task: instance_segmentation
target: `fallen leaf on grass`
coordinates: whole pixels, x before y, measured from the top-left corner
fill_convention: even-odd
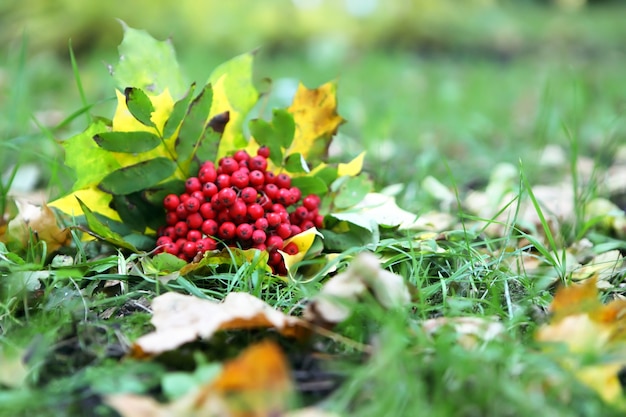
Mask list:
[[[8,242],[16,242],[23,247],[27,246],[32,234],[36,240],[46,242],[48,253],[54,252],[63,246],[68,244],[70,240],[70,231],[67,229],[62,229],[58,227],[56,217],[50,208],[46,205],[39,206],[24,201],[16,200],[16,204],[18,209],[18,215],[9,222],[6,236],[0,236],[0,241]]]
[[[410,293],[401,276],[381,268],[378,258],[371,253],[363,252],[356,257],[345,271],[338,274],[325,283],[320,292],[307,306],[304,313],[304,318],[311,322],[329,325],[336,324],[348,318],[351,313],[350,304],[356,302],[366,291],[371,290],[374,296],[383,307],[390,308],[406,305],[410,302]]]
[[[211,382],[198,388],[185,396],[169,404],[161,404],[148,397],[126,394],[109,396],[104,401],[113,408],[124,417],[196,417],[200,416],[223,417],[257,417],[282,415],[289,407],[293,391],[293,387],[288,366],[282,350],[274,342],[264,341],[248,348],[236,358],[225,363],[219,376]]]
[[[155,327],[155,331],[139,338],[134,344],[132,350],[133,356],[140,357],[148,355],[154,355],[169,351],[198,338],[209,339],[219,330],[261,328],[274,328],[284,335],[297,337],[303,335],[306,331],[306,325],[300,319],[286,315],[270,306],[261,300],[247,293],[234,292],[227,295],[222,302],[201,299],[197,297],[172,292],[156,297],[152,303],[153,315],[151,322]]]
[[[559,359],[564,366],[573,371],[577,378],[594,390],[606,401],[618,406],[622,409],[626,409],[626,402],[623,397],[619,374],[626,365],[626,300],[616,299],[605,305],[600,301],[595,277],[578,284],[562,288],[556,292],[550,311],[553,315],[552,320],[538,330],[535,336],[538,341],[546,343],[545,351],[551,351],[550,344],[559,343],[567,347],[567,354],[560,353]]]

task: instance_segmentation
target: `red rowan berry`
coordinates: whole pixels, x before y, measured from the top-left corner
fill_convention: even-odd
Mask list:
[[[284,246],[283,251],[289,255],[296,255],[299,251],[299,249],[296,243],[295,242],[291,242]]]
[[[237,226],[236,230],[236,234],[239,239],[246,240],[251,239],[252,235],[254,231],[253,227],[250,224],[246,223],[242,223]]]
[[[257,245],[264,243],[266,241],[267,237],[266,233],[262,230],[257,229],[252,232],[252,242]]]
[[[247,213],[250,219],[255,221],[258,219],[262,218],[264,215],[264,210],[260,204],[256,203],[253,203],[248,206],[247,207]]]
[[[218,236],[224,240],[228,240],[233,239],[236,235],[236,227],[234,223],[230,222],[223,222],[219,227],[218,232]]]
[[[219,165],[222,170],[223,173],[229,175],[239,168],[239,164],[234,158],[230,157],[226,157],[221,160]]]
[[[269,250],[282,250],[284,242],[282,238],[280,236],[276,235],[272,235],[267,238],[265,242]]]
[[[229,174],[221,174],[219,175],[218,175],[216,180],[215,183],[220,190],[223,189],[230,187],[231,183],[230,185],[231,178]]]
[[[186,209],[188,213],[192,213],[197,212],[200,208],[201,203],[198,199],[194,197],[190,197],[184,204]],[[204,199],[201,200],[204,201]]]
[[[257,190],[252,187],[246,187],[241,190],[240,195],[241,198],[245,203],[250,204],[255,202],[257,198],[258,193]]]
[[[225,189],[221,189],[218,193],[218,198],[220,202],[223,207],[228,207],[232,205],[234,203],[237,196],[236,192],[231,188],[223,188]]]
[[[176,236],[181,237],[182,237],[186,236],[189,228],[188,227],[187,223],[184,221],[178,221],[174,227],[176,235]]]
[[[214,219],[216,216],[216,212],[210,202],[206,202],[208,203],[203,203],[200,207],[199,212],[204,219]]]
[[[202,233],[201,231],[196,229],[191,229],[193,230],[189,230],[186,237],[188,241],[197,242],[201,240],[202,238]]]
[[[254,170],[249,173],[249,183],[254,187],[258,189],[262,187],[264,185],[265,181],[265,176],[262,172],[258,170]]]
[[[201,189],[202,185],[201,181],[196,177],[189,177],[185,182],[185,188],[186,192],[190,194],[195,191],[197,191]]]
[[[254,227],[259,230],[266,230],[269,226],[268,222],[266,218],[262,217],[257,219],[254,224]]]
[[[267,161],[266,159],[258,155],[253,157],[249,160],[249,167],[252,171],[253,170],[265,171],[267,167]]]
[[[176,224],[175,223],[179,221],[179,219],[178,215],[175,211],[171,211],[166,213],[166,223],[168,226],[172,226]]]
[[[163,203],[164,208],[169,211],[174,211],[179,204],[180,204],[180,200],[178,196],[175,194],[169,194],[164,198]]]
[[[187,224],[189,229],[200,229],[204,221],[203,217],[200,213],[196,212],[191,214],[187,217],[186,222]]]
[[[215,220],[211,219],[206,219],[203,223],[201,227],[201,231],[206,235],[211,236],[216,236],[218,232],[219,225],[218,224]]]
[[[247,172],[246,172],[241,169],[239,169],[234,172],[231,175],[230,181],[231,185],[240,189],[244,188],[244,187],[248,186],[249,182],[250,182],[250,178]]]
[[[320,199],[317,195],[311,194],[305,197],[302,202],[303,206],[306,207],[307,210],[312,211],[318,208],[320,203]]]
[[[207,183],[203,184],[202,190],[203,196],[204,194],[205,199],[209,199],[219,191],[217,185],[214,184],[216,183],[210,182],[205,182]]]

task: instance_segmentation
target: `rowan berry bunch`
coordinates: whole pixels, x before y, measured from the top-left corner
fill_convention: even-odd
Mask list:
[[[322,228],[324,218],[319,213],[320,198],[316,195],[309,195],[303,198],[300,189],[291,185],[291,177],[285,173],[275,174],[267,169],[268,147],[260,147],[255,156],[251,156],[244,150],[239,150],[232,155],[220,159],[217,167],[211,161],[203,162],[196,176],[188,178],[185,183],[185,192],[179,195],[171,194],[165,197],[163,203],[166,213],[166,225],[158,230],[157,251],[173,254],[188,262],[192,260],[199,254],[217,249],[220,244],[245,249],[253,248],[269,251],[268,263],[275,273],[285,274],[286,270],[280,250],[291,255],[297,254],[299,249],[293,241],[285,245],[285,240],[313,227]]]

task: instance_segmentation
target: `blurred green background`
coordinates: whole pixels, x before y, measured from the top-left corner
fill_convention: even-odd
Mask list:
[[[14,175],[14,189],[45,188],[52,197],[67,190],[72,175],[62,167],[60,150],[55,142],[85,128],[86,122],[83,116],[60,128],[54,127],[82,106],[68,54],[68,43],[71,38],[88,104],[96,103],[91,113],[111,117],[113,84],[106,65],[117,63],[117,47],[123,34],[118,18],[133,27],[144,29],[159,39],[171,38],[188,81],[204,81],[216,65],[243,52],[258,49],[256,71],[259,90],[271,92],[270,105],[287,105],[299,79],[311,88],[331,79],[338,79],[340,113],[348,122],[342,126],[332,155],[343,160],[367,149],[367,167],[379,185],[406,183],[400,202],[409,209],[423,209],[428,203],[420,184],[424,177],[432,174],[448,185],[471,187],[485,182],[496,163],[521,161],[533,180],[546,181],[562,171],[536,166],[547,143],[559,146],[565,157],[572,151],[593,157],[601,164],[610,164],[616,145],[626,142],[623,116],[626,105],[626,89],[623,69],[626,65],[626,3],[619,1],[558,0],[554,1],[442,0],[375,0],[155,1],[4,0],[0,5],[0,155],[4,189]],[[30,167],[30,171],[11,169],[16,166]]]

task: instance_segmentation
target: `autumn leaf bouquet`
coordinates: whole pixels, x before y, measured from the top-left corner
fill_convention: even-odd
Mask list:
[[[66,163],[76,173],[76,180],[70,193],[54,201],[49,205],[74,221],[90,236],[129,251],[150,251],[188,272],[209,263],[227,263],[237,259],[260,259],[274,274],[287,275],[305,258],[321,255],[324,244],[313,244],[330,233],[335,243],[337,234],[358,230],[356,234],[377,235],[367,216],[350,217],[349,210],[361,203],[372,190],[371,180],[361,173],[364,152],[347,163],[330,164],[326,161],[328,148],[343,119],[337,114],[336,83],[330,82],[314,89],[299,86],[288,109],[274,109],[270,121],[252,113],[261,95],[254,86],[252,74],[254,53],[239,55],[215,68],[204,85],[185,85],[171,43],[154,39],[145,32],[124,26],[124,38],[119,47],[120,60],[111,72],[117,84],[117,105],[113,119],[95,118],[85,131],[65,141]]]

